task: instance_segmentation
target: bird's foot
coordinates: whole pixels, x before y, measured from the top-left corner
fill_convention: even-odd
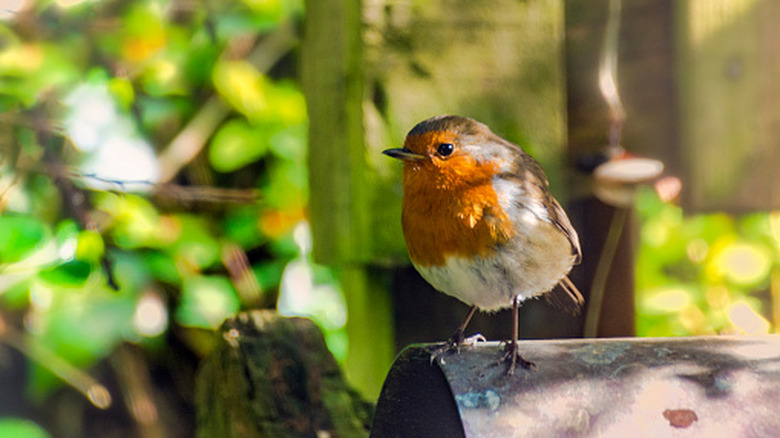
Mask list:
[[[525,369],[532,370],[536,368],[536,365],[532,362],[525,360],[520,354],[517,342],[505,341],[504,354],[499,363],[506,362],[510,363],[507,373],[510,376],[514,374],[515,370],[518,365]]]
[[[478,333],[466,338],[462,332],[458,332],[432,350],[431,351],[431,362],[433,362],[437,356],[447,352],[453,351],[453,350],[459,354],[462,347],[471,347],[475,345],[479,342],[486,342],[486,338],[482,335]]]
[[[479,333],[478,333],[469,337],[464,337],[462,334],[458,335],[457,334],[448,340],[447,342],[450,346],[451,351],[453,349],[460,354],[460,349],[463,347],[471,347],[475,345],[479,342],[485,342],[487,341],[485,337]]]

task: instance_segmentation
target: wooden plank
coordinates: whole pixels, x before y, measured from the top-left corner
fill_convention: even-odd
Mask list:
[[[677,65],[679,76],[681,133],[686,175],[684,182],[686,207],[700,211],[723,210],[735,213],[780,208],[780,154],[777,147],[780,121],[780,90],[776,79],[780,73],[777,22],[780,4],[771,0],[727,0],[716,2],[705,0],[687,0],[676,3]]]

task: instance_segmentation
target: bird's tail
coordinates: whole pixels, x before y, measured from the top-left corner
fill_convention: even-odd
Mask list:
[[[559,283],[557,287],[544,295],[546,301],[554,307],[576,316],[581,313],[584,303],[584,298],[568,276],[564,276]]]

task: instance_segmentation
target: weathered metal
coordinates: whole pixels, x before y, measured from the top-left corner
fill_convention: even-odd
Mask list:
[[[423,436],[403,428],[414,421],[397,422],[402,417],[428,418],[427,412],[409,402],[426,396],[435,400],[454,400],[462,431],[466,437],[548,437],[565,436],[636,437],[736,436],[743,437],[780,436],[780,426],[780,336],[759,337],[712,337],[648,339],[637,338],[525,341],[520,344],[523,356],[537,365],[535,369],[520,369],[512,376],[506,375],[506,364],[499,362],[503,354],[499,343],[491,342],[439,355],[431,362],[431,345],[411,346],[401,353],[389,375],[378,403],[372,436]],[[449,387],[442,387],[433,376],[424,381],[413,377],[427,366],[427,373],[444,377]],[[452,419],[439,413],[430,422]],[[432,423],[428,430],[436,430],[438,426]]]

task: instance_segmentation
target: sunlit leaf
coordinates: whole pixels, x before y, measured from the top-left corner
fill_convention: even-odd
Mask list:
[[[78,233],[78,242],[76,252],[76,257],[77,259],[94,263],[98,263],[104,254],[105,248],[103,238],[97,231],[91,230],[86,230]]]
[[[242,0],[253,12],[270,20],[278,22],[291,15],[302,11],[303,5],[301,0]]]
[[[22,104],[29,107],[34,104],[41,94],[47,91],[57,90],[61,86],[74,82],[79,78],[79,67],[76,65],[77,61],[68,57],[82,53],[82,49],[77,45],[70,47],[68,43],[77,40],[63,41],[62,46],[50,45],[46,43],[25,43],[11,44],[3,48],[0,53],[0,96],[8,96],[18,100]]]
[[[112,224],[111,234],[117,246],[130,249],[146,246],[153,247],[161,243],[157,236],[157,230],[159,215],[149,201],[137,196],[128,194],[120,195],[114,193],[102,192],[96,199],[96,205],[99,209],[107,212],[113,216],[114,220]]]
[[[153,61],[149,62],[142,77],[143,88],[150,96],[161,96],[183,94],[187,92],[186,84],[179,63],[162,57],[159,57]]]
[[[135,94],[133,87],[130,81],[125,78],[111,78],[108,82],[108,87],[109,91],[121,108],[128,110],[134,102]]]
[[[268,149],[268,142],[267,133],[264,129],[251,126],[241,119],[234,119],[224,124],[211,141],[209,152],[209,160],[215,170],[222,172],[230,172],[238,169],[263,157]]]
[[[306,120],[306,106],[305,99],[302,92],[297,85],[289,81],[270,82],[267,90],[268,102],[269,106],[272,110],[268,117],[284,125],[302,125]]]
[[[248,61],[222,61],[217,64],[213,73],[213,83],[222,97],[228,104],[251,120],[259,120],[269,108],[269,103],[267,97],[267,81]]]
[[[176,311],[176,318],[179,323],[186,326],[214,329],[220,326],[223,320],[239,311],[240,301],[230,282],[227,278],[214,276],[210,277],[199,276],[184,280],[181,301]]]
[[[48,438],[51,436],[47,431],[37,424],[27,419],[6,417],[4,418],[0,418],[0,437],[9,438]]]
[[[46,238],[49,233],[46,226],[36,218],[28,216],[18,215],[4,215],[0,217],[0,264],[14,263],[22,259],[37,248],[44,244]]]
[[[132,5],[123,16],[123,24],[121,28],[121,53],[126,60],[137,63],[148,59],[164,47],[166,42],[166,36],[163,23],[158,9],[145,2],[139,2]]]

